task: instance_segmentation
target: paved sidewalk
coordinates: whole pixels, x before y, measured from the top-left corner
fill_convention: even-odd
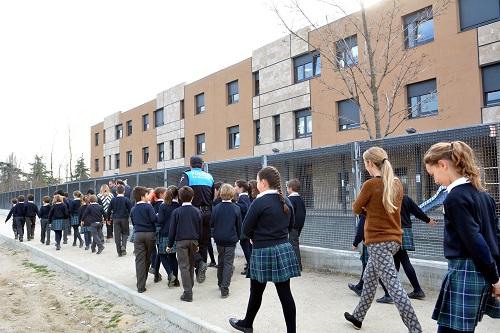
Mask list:
[[[164,268],[160,268],[165,279],[159,283],[153,283],[153,276],[149,275],[145,293],[139,295],[136,290],[135,269],[133,251],[133,244],[129,242],[126,256],[118,258],[114,243],[105,243],[106,247],[102,254],[97,255],[78,247],[72,247],[73,235],[66,245],[62,245],[61,251],[56,251],[52,235],[52,243],[49,247],[40,243],[40,225],[38,219],[35,231],[35,240],[21,243],[14,240],[10,221],[6,224],[0,222],[0,238],[19,247],[28,249],[36,254],[49,260],[78,276],[94,281],[112,293],[129,301],[170,321],[191,332],[237,332],[227,323],[230,317],[244,318],[249,294],[249,280],[240,274],[245,262],[238,256],[235,261],[236,269],[230,287],[230,296],[226,299],[221,299],[217,283],[215,268],[208,268],[206,281],[202,284],[194,283],[194,301],[190,303],[180,301],[179,297],[182,293],[182,288],[168,288]],[[360,277],[323,272],[312,271],[305,269],[301,277],[292,279],[291,285],[297,308],[297,332],[355,332],[354,328],[344,320],[343,313],[354,309],[359,299],[347,286],[347,282],[355,282]],[[285,332],[286,328],[278,297],[273,284],[268,284],[261,307],[254,324],[254,332]],[[374,303],[368,313],[363,325],[362,332],[376,332],[399,333],[407,331],[398,314],[396,306]],[[425,332],[436,332],[436,322],[430,318],[438,291],[426,288],[427,299],[423,300],[412,300],[413,305]],[[476,333],[497,332],[499,322],[486,316],[477,328]],[[7,211],[0,210],[1,221],[5,221]],[[382,296],[381,288],[376,297]]]

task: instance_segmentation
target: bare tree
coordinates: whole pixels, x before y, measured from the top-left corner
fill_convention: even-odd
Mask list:
[[[367,131],[370,138],[381,138],[392,134],[404,120],[411,116],[415,109],[420,107],[424,108],[430,102],[436,98],[436,88],[411,108],[407,105],[398,109],[396,101],[404,92],[408,84],[416,82],[419,75],[432,65],[426,54],[414,46],[422,39],[419,28],[425,24],[433,23],[434,18],[444,13],[452,1],[448,0],[438,0],[430,7],[424,9],[416,14],[411,22],[406,22],[402,25],[401,20],[404,4],[398,0],[393,0],[380,2],[367,10],[363,0],[357,0],[360,6],[360,12],[349,15],[342,6],[330,1],[319,1],[332,6],[332,12],[340,12],[343,18],[333,21],[332,17],[326,16],[328,24],[321,26],[308,17],[297,0],[290,0],[291,4],[288,8],[305,19],[313,30],[309,34],[308,38],[302,37],[295,31],[294,27],[285,20],[275,3],[272,8],[288,31],[297,38],[307,42],[312,49],[319,51],[321,59],[321,73],[332,72],[333,80],[318,77],[319,82],[324,85],[326,91],[334,91],[358,105],[360,114],[359,127]],[[365,44],[363,54],[358,56],[357,47],[359,39]],[[312,112],[323,114],[335,119],[340,117],[324,111],[312,109]],[[340,118],[357,124],[357,120],[345,118]],[[442,86],[448,82],[439,82]]]

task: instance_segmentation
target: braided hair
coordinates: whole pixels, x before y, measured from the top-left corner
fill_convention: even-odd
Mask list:
[[[283,204],[283,209],[286,215],[288,214],[290,209],[285,202],[284,196],[281,185],[280,173],[274,166],[269,166],[262,169],[258,172],[258,177],[260,180],[264,179],[268,182],[270,189],[276,189],[278,192],[280,200]]]

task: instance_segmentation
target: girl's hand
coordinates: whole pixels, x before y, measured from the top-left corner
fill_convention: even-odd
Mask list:
[[[352,245],[352,250],[356,250],[357,248],[357,246]]]
[[[434,227],[438,224],[437,223],[433,218],[430,218],[430,220],[428,224],[430,227]]]
[[[170,252],[171,250],[171,248],[170,247],[166,247],[166,252]]]
[[[491,295],[492,297],[496,297],[499,302],[500,302],[500,279],[498,282],[492,285],[492,290]]]

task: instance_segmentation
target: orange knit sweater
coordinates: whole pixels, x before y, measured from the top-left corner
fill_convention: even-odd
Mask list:
[[[403,194],[403,188],[401,183],[398,178],[396,182],[398,189],[396,197],[393,203],[397,208],[392,214],[387,213],[382,203],[383,185],[382,177],[375,177],[365,182],[362,187],[360,193],[353,204],[353,212],[357,214],[366,215],[366,219],[364,229],[365,245],[375,243],[395,241],[402,245],[402,237],[403,231],[401,227],[401,222],[400,213]]]

